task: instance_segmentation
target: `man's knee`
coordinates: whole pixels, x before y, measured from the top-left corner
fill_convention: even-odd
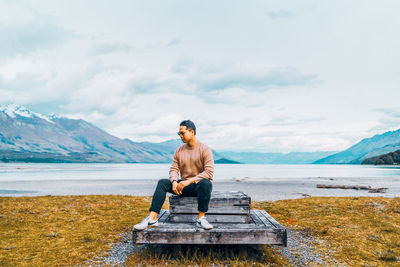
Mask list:
[[[167,186],[171,184],[171,181],[168,179],[160,179],[158,182],[157,186]]]
[[[203,179],[198,182],[198,188],[202,190],[204,190],[211,191],[212,189],[212,182],[210,180],[206,179]]]

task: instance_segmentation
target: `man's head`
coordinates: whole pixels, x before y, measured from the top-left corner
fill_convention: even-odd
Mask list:
[[[195,138],[196,132],[196,127],[194,123],[192,121],[188,120],[185,120],[180,123],[180,126],[178,134],[183,142],[186,143]]]

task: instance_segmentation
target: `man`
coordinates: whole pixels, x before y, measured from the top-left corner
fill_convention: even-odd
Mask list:
[[[137,230],[143,230],[149,227],[158,227],[158,215],[165,200],[167,192],[183,196],[196,196],[198,201],[198,219],[196,223],[197,226],[207,230],[214,228],[206,219],[205,214],[208,210],[212,188],[212,180],[214,172],[214,162],[212,152],[210,148],[196,139],[196,128],[193,122],[189,120],[181,121],[178,134],[184,144],[175,151],[172,164],[169,173],[169,179],[161,179],[159,180],[153,197],[149,216],[133,227]],[[178,178],[180,173],[181,179]]]

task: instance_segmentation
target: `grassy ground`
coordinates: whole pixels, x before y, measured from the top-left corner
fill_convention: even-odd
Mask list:
[[[0,266],[24,265],[51,266],[83,264],[95,256],[106,255],[111,243],[119,240],[118,234],[129,230],[146,215],[150,202],[150,197],[114,196],[48,196],[44,197],[0,198]],[[400,266],[400,199],[364,197],[356,198],[321,198],[314,197],[302,199],[252,203],[253,208],[264,209],[276,218],[282,224],[293,229],[306,231],[319,238],[320,242],[315,244],[316,251],[327,252],[340,263],[346,263],[350,266],[356,265],[375,266]],[[252,266],[273,264],[277,266],[284,266],[289,263],[282,258],[274,247],[265,246],[246,258],[237,246],[215,246],[212,251],[204,247],[182,246],[178,250],[165,246],[146,249],[133,253],[125,264],[134,266],[140,264],[147,266],[185,265],[189,266],[197,264],[205,266],[215,263],[223,265]]]
[[[0,266],[15,265],[32,265],[36,266],[45,265],[52,266],[63,265],[72,265],[83,262],[109,249],[109,244],[119,238],[118,234],[129,229],[145,215],[150,203],[150,197],[110,196],[59,196],[55,197],[48,196],[44,197],[0,198]]]
[[[272,216],[287,227],[299,230],[308,231],[313,235],[319,237],[322,241],[315,245],[317,250],[323,252],[328,251],[340,263],[345,263],[351,266],[400,266],[400,198],[391,199],[387,198],[357,197],[312,197],[302,199],[255,203],[253,207],[267,210]]]

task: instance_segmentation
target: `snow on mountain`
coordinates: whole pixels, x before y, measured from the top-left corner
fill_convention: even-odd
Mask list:
[[[171,161],[171,156],[168,154],[149,147],[145,145],[131,143],[117,137],[111,135],[90,123],[80,119],[72,119],[60,117],[54,115],[48,116],[33,112],[26,108],[15,104],[11,104],[0,108],[0,161],[56,162],[167,162]]]
[[[33,112],[26,108],[22,106],[15,104],[9,104],[4,106],[0,106],[0,112],[2,112],[6,114],[12,118],[16,118],[18,116],[29,118],[33,118],[37,117],[38,118],[43,119],[51,123],[54,123],[51,118],[56,118],[56,116],[48,117],[50,116],[43,115],[39,113]]]

